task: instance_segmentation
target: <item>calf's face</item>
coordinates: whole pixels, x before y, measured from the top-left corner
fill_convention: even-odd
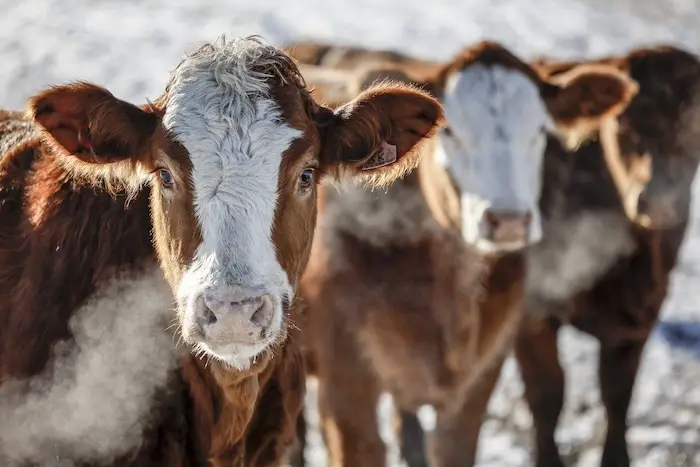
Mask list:
[[[541,217],[539,207],[542,184],[543,161],[548,133],[555,135],[571,146],[576,144],[604,119],[618,114],[623,110],[636,91],[636,86],[629,78],[611,69],[581,70],[559,83],[544,81],[527,65],[498,45],[491,44],[465,54],[466,60],[456,61],[446,68],[438,82],[437,90],[444,106],[447,123],[437,137],[436,163],[445,168],[452,182],[453,198],[458,200],[459,208],[453,215],[455,224],[460,226],[463,239],[481,251],[491,253],[518,250],[539,241],[542,235]]]
[[[386,184],[418,164],[416,145],[433,132],[441,117],[440,105],[426,94],[401,85],[371,88],[335,111],[318,105],[310,97],[294,64],[286,55],[256,39],[221,40],[204,46],[187,58],[175,69],[165,93],[154,103],[140,108],[117,99],[104,89],[90,84],[56,87],[34,97],[28,106],[36,122],[47,131],[51,144],[62,153],[67,167],[80,175],[133,189],[150,182],[155,244],[163,270],[174,291],[178,319],[184,340],[200,353],[241,371],[286,336],[285,312],[293,300],[296,283],[307,261],[316,219],[316,185],[325,174],[355,176],[371,184]]]

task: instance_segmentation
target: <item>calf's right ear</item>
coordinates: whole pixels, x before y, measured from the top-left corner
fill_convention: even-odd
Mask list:
[[[155,132],[160,120],[158,115],[116,98],[107,90],[94,84],[81,82],[74,84],[53,87],[32,97],[29,101],[27,107],[29,115],[51,138],[57,147],[87,163],[98,164],[111,163],[142,156]]]
[[[324,144],[321,159],[324,169],[343,175],[350,175],[371,186],[386,186],[417,166],[420,161],[421,143],[434,134],[443,121],[443,110],[438,101],[427,93],[412,86],[385,82],[365,90],[354,99],[336,110],[327,125],[323,128]]]

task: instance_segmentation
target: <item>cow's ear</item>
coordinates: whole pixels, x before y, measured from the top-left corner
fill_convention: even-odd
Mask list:
[[[106,89],[90,83],[78,83],[51,88],[32,97],[28,103],[28,112],[31,117],[50,137],[57,147],[87,163],[100,164],[117,162],[125,159],[141,157],[147,149],[156,129],[160,119],[158,115],[116,98]]]
[[[438,101],[427,93],[410,85],[388,82],[383,82],[360,93],[356,98],[335,110],[329,124],[323,129],[324,139],[322,162],[327,170],[356,177],[368,184],[377,186],[386,185],[416,167],[419,162],[421,142],[435,133],[443,119],[443,111]]]

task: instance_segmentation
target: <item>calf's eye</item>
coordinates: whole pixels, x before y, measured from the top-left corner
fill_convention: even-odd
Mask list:
[[[300,178],[300,183],[302,188],[309,188],[312,184],[314,180],[314,169],[310,168],[307,168],[301,173]]]
[[[159,177],[163,186],[167,188],[171,188],[173,185],[173,178],[169,171],[165,169],[159,169],[158,172]]]

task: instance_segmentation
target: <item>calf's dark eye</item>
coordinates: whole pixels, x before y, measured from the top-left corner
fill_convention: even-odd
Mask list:
[[[173,186],[173,178],[169,171],[165,169],[158,169],[158,174],[163,185],[165,187],[169,188]]]
[[[308,168],[303,171],[300,176],[300,181],[302,188],[306,188],[310,187],[314,180],[314,169]]]

